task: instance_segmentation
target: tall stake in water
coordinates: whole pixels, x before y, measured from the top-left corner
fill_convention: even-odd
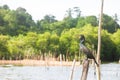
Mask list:
[[[101,36],[102,24],[103,10],[103,8],[104,0],[101,0],[101,9],[99,21],[98,34],[98,43],[97,56],[97,61],[99,64],[99,66],[96,67],[97,76],[97,80],[101,80],[100,68],[100,63],[101,63],[100,59],[100,55],[101,45]]]

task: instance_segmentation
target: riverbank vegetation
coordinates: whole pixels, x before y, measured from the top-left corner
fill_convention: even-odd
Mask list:
[[[33,20],[31,15],[24,8],[20,7],[15,10],[11,10],[7,5],[2,5],[4,6],[0,6],[0,59],[9,60],[33,59],[41,59],[45,60],[45,58],[49,57],[58,59],[61,53],[61,58],[65,60],[71,60],[75,59],[78,60],[84,56],[79,53],[79,36],[80,34],[84,34],[86,38],[86,44],[89,48],[95,52],[96,52],[97,48],[97,39],[98,23],[98,19],[95,15],[89,16],[81,16],[81,12],[79,8],[78,7],[70,8],[66,11],[66,16],[60,21],[55,19],[55,16],[54,16],[50,14],[44,16],[43,19],[35,21]],[[120,26],[118,23],[118,17],[116,13],[113,18],[112,17],[106,14],[104,14],[102,28],[103,28],[102,33],[102,44],[101,57],[102,61],[118,61],[120,57]],[[74,13],[74,17],[73,18],[72,13]]]

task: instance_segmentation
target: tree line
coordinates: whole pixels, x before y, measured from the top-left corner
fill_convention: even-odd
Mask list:
[[[46,56],[48,56],[57,58],[61,53],[65,60],[71,60],[75,58],[79,61],[79,56],[82,58],[83,55],[80,55],[79,49],[79,36],[80,34],[84,34],[86,38],[86,45],[92,50],[96,51],[97,49],[97,37],[98,23],[98,19],[95,15],[89,16],[81,16],[81,12],[79,8],[78,7],[70,8],[66,11],[66,15],[63,20],[60,21],[55,19],[55,16],[49,14],[44,16],[43,19],[35,21],[33,20],[31,15],[24,8],[20,7],[15,10],[13,10],[9,9],[9,6],[5,5],[1,6],[0,7],[0,59],[23,59],[27,58],[32,59],[42,59],[44,60]],[[119,47],[120,41],[120,27],[118,23],[118,18],[116,13],[113,17],[112,17],[104,13],[103,18],[103,22],[102,27],[103,25],[102,36],[102,44],[101,59],[104,61],[115,61],[119,59],[120,55],[120,45]],[[76,15],[77,16],[73,17],[73,12],[75,16]]]

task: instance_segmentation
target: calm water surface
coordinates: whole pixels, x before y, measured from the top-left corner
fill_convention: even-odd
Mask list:
[[[71,71],[71,67],[59,66],[52,66],[48,67],[38,66],[34,67],[36,66],[24,66],[20,67],[18,66],[4,67],[0,66],[0,80],[69,80],[70,75]],[[112,64],[105,64],[101,65],[101,80],[120,80],[120,64],[116,64],[110,63]],[[79,66],[75,67],[73,78],[73,80],[80,80],[81,75],[82,71],[82,66]],[[94,71],[95,71],[93,67],[90,67],[89,70],[88,76],[87,80],[96,80],[96,75],[94,75]]]

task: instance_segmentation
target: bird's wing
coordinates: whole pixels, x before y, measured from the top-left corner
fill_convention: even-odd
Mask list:
[[[91,52],[88,48],[83,45],[82,48],[83,52],[86,53],[91,53]]]

